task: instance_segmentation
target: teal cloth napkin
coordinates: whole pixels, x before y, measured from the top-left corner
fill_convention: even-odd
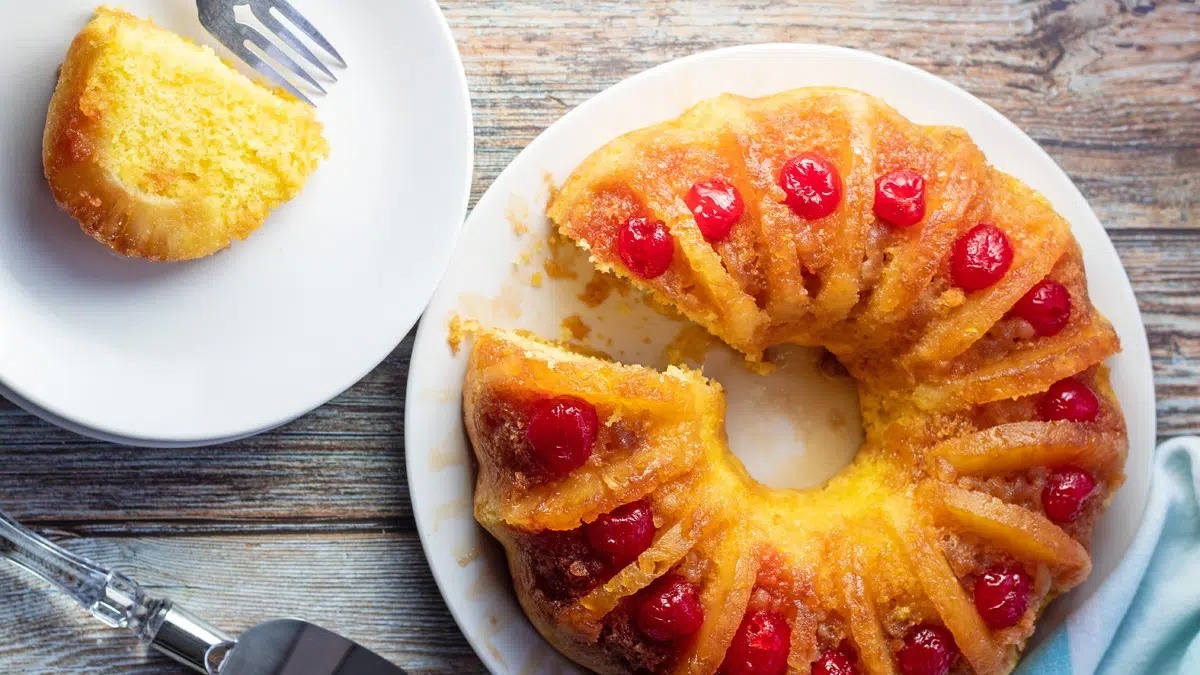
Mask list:
[[[1200,438],[1188,437],[1165,442],[1157,449],[1148,505],[1143,521],[1133,543],[1122,562],[1100,589],[1020,664],[1017,675],[1083,675],[1200,674]]]

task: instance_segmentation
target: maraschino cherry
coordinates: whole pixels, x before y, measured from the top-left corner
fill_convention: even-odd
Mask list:
[[[1054,383],[1039,399],[1037,408],[1039,417],[1045,421],[1091,422],[1098,416],[1100,406],[1098,398],[1092,390],[1081,382],[1073,378],[1067,378]]]
[[[817,660],[812,664],[811,675],[859,675],[859,670],[854,659],[842,649],[832,649],[823,652]]]
[[[698,588],[679,574],[668,573],[653,583],[646,591],[639,604],[636,615],[636,624],[641,633],[651,640],[663,642],[685,637],[694,633],[702,626],[704,618],[703,608],[700,602]]]
[[[788,669],[787,657],[790,650],[791,630],[784,616],[773,612],[758,610],[745,615],[735,634],[719,672],[723,675],[783,675]]]
[[[981,617],[988,626],[994,629],[1006,628],[1017,624],[1026,612],[1033,582],[1029,575],[1022,569],[1012,566],[997,565],[990,568],[977,578],[974,588],[974,602]]]
[[[674,243],[673,238],[665,224],[658,220],[652,221],[644,217],[636,216],[628,219],[618,234],[618,253],[627,268],[641,278],[652,279],[662,275],[670,267],[674,252]]]
[[[922,174],[909,170],[897,170],[878,178],[875,183],[874,212],[879,219],[895,227],[909,227],[921,221],[925,214],[925,182]]]
[[[706,241],[716,243],[727,238],[733,226],[741,217],[744,211],[744,203],[741,195],[736,187],[718,178],[694,183],[684,200]]]
[[[1053,471],[1048,475],[1041,496],[1042,504],[1048,518],[1056,524],[1063,525],[1073,522],[1081,516],[1086,502],[1095,490],[1096,482],[1091,474],[1076,467],[1064,467]]]
[[[811,153],[805,153],[787,161],[781,169],[779,183],[785,194],[785,203],[799,216],[807,220],[816,220],[827,216],[835,211],[842,198],[842,183],[837,168],[831,163],[818,155]]]
[[[966,291],[976,291],[990,287],[1002,279],[1013,262],[1013,249],[1007,237],[1002,230],[992,224],[984,223],[976,226],[958,238],[954,243],[950,262],[952,280],[954,285]]]
[[[1013,307],[1012,314],[1027,321],[1038,336],[1053,336],[1060,332],[1067,324],[1070,318],[1071,306],[1070,293],[1064,285],[1052,280],[1043,280],[1030,289]]]
[[[947,675],[952,667],[958,652],[954,639],[946,629],[938,626],[925,625],[912,628],[904,639],[903,645],[897,654],[897,659],[902,675]]]
[[[609,513],[600,516],[592,523],[585,526],[585,536],[591,548],[603,557],[612,568],[622,568],[632,562],[652,544],[655,532],[651,507],[644,499],[618,507]]]
[[[556,475],[564,475],[584,464],[591,455],[595,446],[599,424],[596,410],[590,403],[571,396],[559,396],[539,400],[533,404],[526,431],[527,439],[534,455],[545,470]]]

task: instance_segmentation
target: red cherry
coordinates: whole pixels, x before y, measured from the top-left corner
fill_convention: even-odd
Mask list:
[[[719,242],[727,237],[732,227],[740,218],[744,210],[744,202],[737,188],[719,179],[694,183],[684,200],[694,217],[698,227],[705,239],[711,243]]]
[[[878,178],[875,184],[874,212],[879,219],[891,225],[899,227],[909,227],[921,221],[925,214],[925,183],[922,175],[912,170],[898,170]]]
[[[670,267],[674,252],[673,238],[663,221],[650,221],[644,217],[631,217],[619,232],[618,239],[618,252],[626,267],[639,277],[650,279],[660,276]]]
[[[958,652],[952,636],[947,630],[941,627],[927,625],[914,627],[905,637],[903,645],[897,654],[900,671],[905,675],[948,675]]]
[[[678,574],[670,573],[660,578],[648,588],[637,610],[636,621],[639,630],[648,638],[655,641],[668,641],[694,634],[701,627],[704,617],[697,587]]]
[[[526,431],[527,439],[534,454],[545,469],[554,474],[564,475],[584,464],[594,449],[599,424],[596,410],[590,403],[571,396],[560,396],[540,400],[533,405]]]
[[[745,615],[725,656],[720,672],[724,675],[783,675],[787,670],[787,658],[790,650],[791,630],[785,618],[777,613],[760,610]]]
[[[981,618],[993,629],[1007,628],[1018,623],[1026,611],[1031,592],[1032,580],[1026,572],[1016,567],[994,566],[978,577],[974,589],[974,601]]]
[[[799,216],[807,220],[815,220],[830,215],[837,208],[842,196],[842,184],[840,176],[835,166],[820,156],[810,153],[805,153],[787,161],[782,168],[779,178],[779,184],[786,194],[785,203]]]
[[[1070,293],[1064,285],[1051,280],[1043,280],[1037,284],[1014,305],[1012,314],[1027,321],[1033,328],[1035,333],[1040,336],[1052,336],[1060,332],[1069,321],[1071,308]]]
[[[632,562],[652,544],[655,532],[651,508],[644,499],[619,507],[608,513],[600,516],[592,523],[586,526],[585,533],[587,540],[592,549],[606,558],[612,568],[622,568]]]
[[[1070,523],[1077,519],[1082,513],[1085,503],[1096,487],[1096,481],[1087,471],[1073,467],[1065,467],[1051,472],[1048,476],[1041,496],[1042,504],[1048,518],[1053,522],[1061,525]]]
[[[967,291],[975,291],[990,287],[999,281],[1009,269],[1013,260],[1013,250],[1004,232],[993,225],[984,223],[978,225],[958,238],[953,246],[951,260],[951,274],[954,285]]]
[[[853,658],[845,652],[839,649],[832,649],[823,653],[812,665],[811,675],[859,675],[859,670]]]
[[[1051,385],[1038,402],[1037,409],[1040,418],[1045,421],[1091,422],[1097,417],[1099,410],[1099,400],[1090,388],[1073,378],[1066,378]]]

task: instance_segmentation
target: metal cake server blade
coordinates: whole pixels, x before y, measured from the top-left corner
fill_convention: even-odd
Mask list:
[[[145,644],[205,675],[402,675],[406,672],[359,644],[311,623],[292,619],[265,622],[248,630],[237,639],[166,598],[153,598],[131,579],[70,552],[31,531],[0,510],[0,554],[61,589],[106,626],[128,629]]]
[[[221,675],[305,675],[312,673],[335,675],[382,675],[404,672],[364,647],[311,623],[286,619],[267,622],[255,626],[242,635],[222,662],[217,672]]]

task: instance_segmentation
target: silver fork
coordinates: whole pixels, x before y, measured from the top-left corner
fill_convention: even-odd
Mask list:
[[[313,105],[312,101],[269,63],[249,48],[252,44],[269,57],[322,94],[327,92],[308,71],[255,27],[238,21],[234,13],[237,6],[246,5],[263,27],[281,42],[289,47],[333,81],[337,81],[336,76],[313,51],[274,15],[273,10],[292,24],[344,68],[346,62],[328,40],[301,14],[285,0],[197,0],[200,22],[215,38],[247,64],[309,105]]]

